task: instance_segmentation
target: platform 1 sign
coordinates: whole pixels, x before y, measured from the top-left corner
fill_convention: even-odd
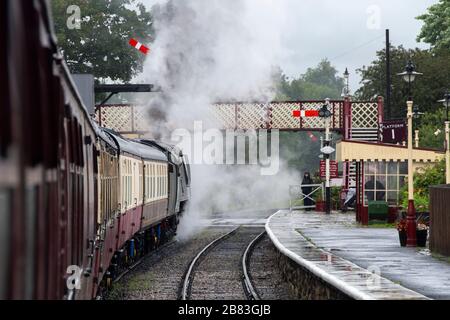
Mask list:
[[[336,161],[330,160],[330,177],[331,179],[335,179],[339,177],[338,162]],[[322,178],[326,178],[326,162],[325,160],[321,160],[320,165],[320,177]]]
[[[407,126],[406,121],[402,120],[389,120],[384,122],[380,126],[380,141],[387,144],[401,144],[407,141]]]

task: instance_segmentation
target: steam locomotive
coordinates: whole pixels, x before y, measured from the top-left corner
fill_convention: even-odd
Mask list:
[[[149,140],[129,140],[110,130],[99,127],[87,112],[72,80],[67,67],[57,48],[47,1],[43,0],[9,0],[0,2],[0,40],[3,45],[0,51],[1,80],[0,93],[0,299],[94,299],[111,283],[117,273],[159,245],[176,232],[179,217],[186,208],[190,195],[190,170],[182,151],[172,146]]]

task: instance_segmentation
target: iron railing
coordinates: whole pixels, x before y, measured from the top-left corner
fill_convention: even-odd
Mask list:
[[[304,205],[304,200],[307,199],[312,200],[315,204],[314,195],[320,192],[323,200],[324,196],[324,191],[323,184],[312,184],[306,185],[289,185],[290,207],[290,211],[296,210],[309,209],[315,209],[315,205],[308,206]],[[311,188],[311,191],[306,194],[303,192],[303,188]],[[303,205],[299,205],[298,203],[303,203]]]

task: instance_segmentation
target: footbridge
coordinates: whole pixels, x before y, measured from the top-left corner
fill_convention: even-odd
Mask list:
[[[325,101],[290,101],[288,102],[256,103],[218,103],[211,106],[209,118],[213,119],[218,128],[222,129],[243,130],[272,130],[277,129],[281,131],[323,131],[325,127],[325,121],[321,118],[297,118],[293,116],[294,111],[311,110],[319,110],[323,105]],[[355,140],[374,141],[378,139],[379,124],[383,121],[383,98],[379,97],[376,101],[351,101],[350,99],[330,101],[330,110],[333,115],[331,121],[332,130],[340,133],[347,139]],[[148,107],[136,105],[103,105],[97,109],[96,118],[100,125],[110,128],[122,134],[135,135],[144,135],[151,125],[148,121]]]

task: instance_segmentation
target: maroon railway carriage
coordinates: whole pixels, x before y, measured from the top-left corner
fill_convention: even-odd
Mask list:
[[[66,285],[65,273],[67,265],[89,266],[93,262],[89,255],[95,235],[94,214],[94,145],[95,133],[88,115],[71,81],[64,63],[58,52],[50,23],[46,1],[2,1],[0,13],[3,45],[0,51],[2,86],[1,98],[0,171],[0,208],[2,223],[1,251],[3,256],[0,263],[0,298],[55,299],[63,297]],[[83,276],[82,296],[90,296],[93,288]]]
[[[169,217],[168,206],[168,167],[167,158],[165,154],[159,150],[133,141],[126,140],[119,135],[108,130],[108,133],[116,142],[117,147],[119,151],[119,184],[120,188],[119,203],[119,220],[118,218],[119,230],[117,248],[122,248],[128,240],[132,238],[138,231],[142,231]]]
[[[0,39],[4,45],[0,50],[0,137],[0,299],[91,299],[104,289],[116,273],[153,248],[175,231],[178,212],[168,210],[168,201],[178,195],[168,190],[168,157],[156,148],[127,140],[100,128],[92,121],[72,81],[68,70],[57,48],[49,14],[48,2],[43,0],[8,0],[0,2]]]

